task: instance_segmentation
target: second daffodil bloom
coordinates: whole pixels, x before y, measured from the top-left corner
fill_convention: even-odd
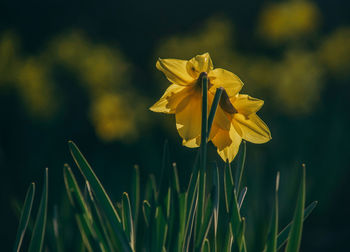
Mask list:
[[[188,61],[176,59],[159,59],[156,64],[157,69],[163,72],[167,78],[172,83],[168,88],[158,102],[149,109],[155,112],[159,112],[171,114],[175,114],[176,120],[176,126],[179,133],[183,140],[183,145],[193,148],[200,146],[202,100],[202,75],[207,73],[208,81],[208,106],[210,108],[217,88],[222,87],[224,91],[215,115],[209,139],[213,141],[214,145],[218,148],[218,152],[225,161],[232,161],[236,154],[242,138],[255,143],[262,143],[267,141],[271,138],[270,133],[267,127],[259,118],[255,113],[262,106],[263,102],[259,100],[253,99],[247,96],[238,94],[243,86],[242,81],[234,74],[226,70],[219,68],[214,69],[210,55],[207,53],[196,56]]]
[[[271,138],[271,134],[267,126],[259,117],[256,113],[263,105],[263,101],[249,96],[245,94],[237,94],[229,98],[224,92],[220,101],[220,105],[223,109],[225,114],[232,124],[229,131],[216,128],[216,124],[213,124],[213,131],[217,133],[212,139],[213,144],[217,147],[218,153],[224,161],[232,161],[238,152],[240,143],[241,143],[242,139],[254,143],[259,144],[268,142]]]

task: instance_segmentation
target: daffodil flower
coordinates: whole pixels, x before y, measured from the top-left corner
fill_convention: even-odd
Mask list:
[[[217,109],[209,137],[217,148],[220,155],[224,160],[232,161],[236,154],[242,138],[254,142],[264,142],[267,138],[270,139],[270,133],[266,138],[266,129],[269,134],[267,126],[254,114],[262,105],[257,107],[256,102],[248,101],[244,103],[245,96],[239,95],[239,92],[243,86],[242,81],[234,74],[226,70],[219,68],[214,69],[209,53],[201,54],[187,61],[176,59],[159,59],[156,64],[157,69],[163,72],[171,84],[160,99],[149,109],[156,112],[175,114],[177,131],[183,140],[183,145],[193,148],[200,146],[201,123],[202,93],[201,81],[202,75],[206,74],[208,78],[208,106],[210,108],[217,88],[222,87],[224,91]],[[264,139],[257,140],[260,133]],[[238,127],[240,121],[244,126]],[[246,116],[242,120],[241,116]],[[258,133],[253,132],[258,129]]]
[[[159,112],[171,114],[175,114],[177,130],[183,139],[183,144],[189,147],[198,147],[200,143],[201,123],[202,91],[201,88],[201,74],[206,73],[209,79],[208,92],[208,106],[212,106],[211,105],[215,92],[218,87],[223,87],[229,94],[234,95],[239,92],[243,85],[241,81],[237,76],[230,72],[219,68],[213,69],[212,61],[208,53],[197,56],[188,61],[175,59],[159,59],[156,64],[157,69],[163,72],[169,81],[172,83],[158,102],[149,109],[155,112]],[[214,123],[218,128],[225,130],[230,130],[230,121],[225,115],[222,109],[218,108],[215,118]]]
[[[267,126],[256,113],[264,105],[264,101],[259,99],[253,98],[245,94],[237,94],[231,98],[227,94],[223,93],[220,101],[220,105],[223,109],[225,114],[231,122],[231,126],[230,130],[223,130],[219,128],[213,129],[216,133],[214,137],[211,139],[213,143],[217,148],[218,153],[224,161],[231,162],[238,152],[242,139],[254,143],[259,144],[268,142],[271,138],[271,134]],[[213,128],[215,128],[216,124],[213,124]]]

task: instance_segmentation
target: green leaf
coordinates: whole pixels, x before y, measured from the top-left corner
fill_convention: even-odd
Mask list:
[[[238,199],[239,208],[241,208],[247,192],[247,187],[244,187],[241,192]]]
[[[140,175],[139,168],[136,164],[134,167],[134,171],[132,179],[132,189],[130,198],[132,209],[133,218],[134,222],[134,228],[135,228],[134,232],[137,233],[136,229],[137,227],[139,213],[140,203]]]
[[[184,236],[183,247],[182,251],[189,251],[189,249],[191,237],[195,216],[196,210],[197,212],[198,200],[198,185],[199,175],[198,173],[197,178],[198,179],[193,179],[190,184],[189,189],[187,192],[188,203],[187,204],[187,211],[186,224]]]
[[[225,198],[226,212],[229,213],[230,211],[230,207],[232,196],[234,185],[234,184],[231,171],[231,167],[229,163],[227,163],[224,169],[224,194]]]
[[[105,213],[108,220],[118,238],[121,245],[121,251],[132,251],[122,227],[121,220],[116,211],[110,199],[101,183],[88,163],[85,158],[81,153],[76,145],[70,140],[68,143],[72,155],[75,161],[81,172],[85,178],[89,183],[92,189],[95,194],[97,199]]]
[[[305,198],[305,167],[303,164],[302,174],[302,178],[299,189],[299,193],[296,207],[292,225],[289,233],[287,246],[286,247],[285,252],[295,252],[299,251],[301,240],[302,231],[303,225],[304,212]]]
[[[239,158],[240,162],[238,164],[238,169],[236,170],[235,183],[236,188],[235,188],[237,192],[240,192],[240,188],[243,174],[245,166],[246,156],[246,141],[243,141],[243,153],[240,153]],[[242,165],[239,165],[240,164]]]
[[[120,247],[119,243],[117,241],[115,236],[111,235],[112,233],[113,235],[112,227],[111,227],[101,211],[96,201],[88,181],[85,181],[86,188],[87,192],[86,202],[89,207],[89,210],[91,214],[94,228],[97,230],[97,234],[99,238],[103,243],[107,249],[107,251],[113,251]]]
[[[132,211],[128,194],[125,192],[124,191],[122,198],[122,213],[123,227],[128,238],[132,249],[134,250],[135,248],[135,241],[134,224],[132,216]]]
[[[13,251],[17,252],[20,250],[23,239],[24,236],[28,225],[31,213],[34,198],[35,192],[35,185],[36,184],[32,183],[31,184],[28,188],[25,199],[22,211],[21,210],[21,215],[17,232],[15,244]]]
[[[203,247],[202,251],[205,252],[210,252],[210,243],[208,239],[205,239],[203,246]]]
[[[166,218],[164,213],[162,207],[158,206],[156,209],[154,219],[153,231],[155,235],[152,240],[151,243],[152,243],[152,247],[151,251],[163,251],[162,248],[164,247],[166,239],[168,226],[167,225]]]
[[[235,250],[237,251],[241,251],[244,241],[244,222],[240,216],[239,207],[237,199],[236,193],[234,190],[233,195],[233,207],[232,205],[230,216],[231,214],[230,221],[230,222],[232,226],[232,231],[234,239],[233,248],[237,249]]]
[[[151,207],[148,201],[146,200],[144,200],[143,203],[143,213],[146,225],[148,226],[150,225],[151,211]]]
[[[47,214],[48,189],[48,170],[46,167],[42,194],[40,203],[37,215],[32,234],[31,240],[30,242],[28,251],[31,252],[38,252],[42,251],[43,244],[44,240],[46,226]]]
[[[63,242],[61,235],[59,231],[60,228],[59,227],[60,224],[58,212],[58,207],[59,206],[55,205],[53,211],[52,226],[54,238],[54,244],[56,245],[55,247],[57,252],[62,252],[64,251],[64,247]]]
[[[93,223],[95,223],[92,219],[91,214],[85,201],[82,193],[79,187],[75,177],[72,171],[66,163],[64,166],[64,180],[66,188],[67,193],[70,201],[72,205],[76,211],[75,215],[77,222],[84,244],[89,251],[105,251],[106,246],[101,233],[98,238],[97,231],[93,226]]]
[[[220,194],[220,177],[219,170],[217,164],[215,164],[214,171],[213,179],[214,195],[213,203],[214,205],[213,211],[214,221],[214,232],[215,242],[216,240],[217,230],[218,224],[219,212]]]
[[[272,220],[270,226],[269,236],[267,242],[265,252],[276,252],[277,250],[277,244],[278,224],[278,196],[279,180],[280,176],[278,171],[276,178],[275,197],[275,201],[274,208],[272,216]]]
[[[201,251],[201,249],[204,245],[204,242],[208,234],[209,230],[210,229],[213,217],[213,207],[212,200],[209,196],[209,198],[205,207],[204,217],[202,225],[200,227],[198,237],[196,244],[196,249],[197,251]]]
[[[280,250],[287,241],[289,232],[290,232],[291,224],[292,226],[293,221],[292,221],[278,234],[277,245],[278,249],[276,250]],[[305,221],[317,205],[318,203],[317,201],[313,201],[304,211],[304,221]]]

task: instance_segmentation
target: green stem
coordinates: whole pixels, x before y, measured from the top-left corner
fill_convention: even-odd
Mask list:
[[[202,87],[202,110],[201,133],[200,156],[199,182],[199,190],[198,194],[199,198],[198,202],[197,215],[195,229],[195,242],[198,237],[197,236],[201,227],[203,221],[205,201],[205,176],[207,156],[207,145],[208,137],[207,139],[208,125],[207,115],[208,113],[208,79],[206,73],[201,73]]]
[[[200,151],[201,155],[200,162],[200,167],[201,171],[205,171],[206,169],[206,161],[207,147],[207,143],[208,137],[207,139],[208,125],[207,115],[208,113],[208,80],[207,75],[206,73],[202,73],[202,110],[201,131],[201,140]]]

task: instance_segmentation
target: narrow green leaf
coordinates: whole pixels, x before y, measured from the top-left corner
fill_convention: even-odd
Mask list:
[[[43,244],[44,240],[46,226],[47,214],[48,189],[48,170],[46,167],[42,195],[37,215],[32,234],[31,240],[30,242],[28,251],[31,252],[38,252],[42,251]]]
[[[194,188],[190,187],[190,189],[187,193],[188,201],[187,214],[186,223],[183,246],[183,251],[189,251],[190,242],[192,235],[191,236],[195,217],[195,213],[197,212],[198,202],[198,186],[199,174],[197,175],[196,184],[195,182]],[[193,194],[191,191],[193,188]]]
[[[231,171],[231,167],[229,163],[227,163],[224,171],[224,188],[226,211],[228,214],[230,211],[230,207],[234,185]]]
[[[134,250],[135,248],[135,240],[134,225],[132,215],[132,211],[128,194],[125,192],[124,191],[122,198],[122,212],[123,226],[126,234],[129,240],[131,248]]]
[[[17,252],[20,250],[23,239],[24,236],[27,228],[31,213],[34,198],[35,192],[35,183],[31,183],[31,184],[28,188],[21,213],[21,215],[17,232],[16,239],[13,251]]]
[[[75,161],[81,172],[85,178],[89,183],[92,189],[95,194],[97,199],[101,205],[104,211],[120,242],[123,251],[132,251],[128,243],[127,238],[123,230],[120,217],[118,215],[110,199],[101,183],[88,163],[85,158],[81,153],[76,145],[71,141],[69,141],[69,147],[72,155]]]
[[[186,222],[187,202],[187,193],[184,192],[179,194],[179,201],[178,199],[179,205],[179,222],[178,241],[176,247],[174,251],[182,251],[182,245],[184,241],[185,237]]]
[[[275,197],[275,201],[274,208],[271,221],[269,234],[266,246],[265,252],[276,252],[277,250],[277,244],[278,224],[278,195],[279,181],[280,175],[278,171],[276,178]]]
[[[134,228],[135,228],[134,232],[137,233],[136,229],[137,227],[139,213],[140,203],[140,174],[139,167],[136,165],[135,164],[132,180],[132,189],[130,198],[132,209],[133,218],[134,222]]]
[[[66,188],[67,193],[70,201],[76,212],[75,215],[76,219],[84,244],[89,251],[106,251],[106,246],[104,240],[101,233],[98,238],[97,231],[93,226],[93,223],[95,223],[92,219],[91,214],[85,201],[82,193],[79,187],[75,177],[70,167],[66,163],[64,166],[64,180]]]
[[[202,225],[200,227],[196,244],[196,251],[201,251],[202,247],[204,246],[204,242],[208,234],[209,230],[210,229],[213,217],[213,206],[212,199],[209,197],[207,201],[207,203],[205,207],[204,217]]]
[[[214,206],[213,210],[214,222],[214,232],[215,242],[216,240],[217,230],[218,224],[219,212],[220,194],[220,177],[219,170],[217,164],[215,164],[214,170],[213,181],[214,191],[215,191],[213,195],[214,195],[214,199],[213,202]]]
[[[302,172],[302,179],[300,185],[298,198],[292,225],[289,234],[288,238],[288,242],[286,246],[285,252],[295,252],[299,251],[301,240],[302,231],[303,225],[304,212],[305,198],[305,165],[303,165]]]
[[[178,195],[180,192],[180,185],[179,181],[177,168],[176,163],[173,163],[172,165],[173,169],[172,178],[171,184],[172,188],[175,188]]]
[[[150,222],[151,214],[151,207],[148,201],[146,200],[144,200],[143,203],[143,213],[146,225],[149,226]]]
[[[236,170],[235,183],[236,188],[235,188],[238,193],[240,190],[241,183],[244,170],[245,166],[246,156],[246,141],[243,140],[243,153],[242,153],[239,155],[240,159],[240,161],[238,165],[238,169]]]
[[[281,249],[283,246],[287,241],[289,232],[290,232],[291,224],[294,222],[291,222],[278,234],[278,238],[277,243],[278,249],[277,250]],[[318,203],[317,201],[313,201],[304,211],[304,221],[305,221],[317,205]]]
[[[109,224],[104,217],[104,215],[99,208],[92,191],[90,185],[88,181],[84,181],[86,182],[86,186],[87,194],[86,201],[90,211],[92,218],[93,222],[92,222],[94,227],[97,231],[99,238],[103,243],[107,249],[107,251],[113,251],[119,248],[120,246],[112,232],[112,228]]]
[[[202,251],[205,252],[210,252],[210,243],[208,239],[205,239],[203,246],[203,247]]]
[[[151,241],[152,245],[152,250],[150,251],[161,251],[165,244],[167,232],[167,224],[165,215],[162,209],[159,205],[156,209],[154,219],[154,224],[153,228],[155,236]]]
[[[231,214],[230,221],[230,222],[232,226],[232,231],[234,239],[234,244],[233,248],[237,249],[238,252],[242,250],[243,245],[244,231],[244,224],[240,215],[240,211],[237,199],[236,193],[234,190],[233,194],[233,198],[232,202],[233,206],[232,205],[230,216]]]
[[[64,250],[63,241],[61,235],[59,231],[59,227],[60,223],[58,213],[58,207],[56,204],[54,207],[52,222],[52,225],[54,237],[54,242],[56,245],[56,251],[59,252],[63,252]]]
[[[239,204],[239,208],[241,208],[247,192],[247,187],[244,187],[241,192],[239,196],[238,202]]]

